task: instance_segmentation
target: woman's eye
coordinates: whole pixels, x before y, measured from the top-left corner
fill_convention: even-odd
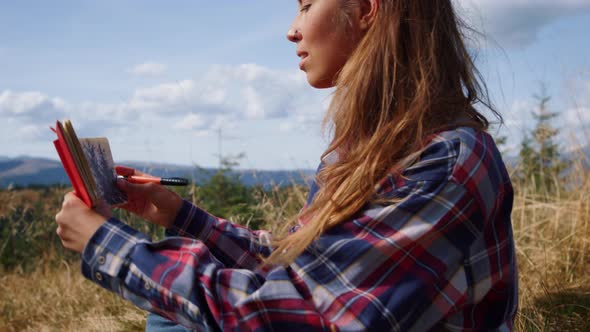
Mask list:
[[[303,5],[300,10],[300,12],[307,12],[311,6],[311,4],[306,4],[308,5]]]

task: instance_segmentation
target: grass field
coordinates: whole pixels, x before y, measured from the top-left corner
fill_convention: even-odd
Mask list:
[[[515,183],[515,202],[513,212],[513,224],[518,256],[520,291],[520,310],[516,325],[516,331],[590,331],[590,173],[581,169],[569,175],[569,190],[552,194],[539,193],[528,185]],[[55,238],[51,218],[58,208],[63,190],[43,191],[22,190],[0,192],[0,216],[4,216],[3,222],[15,221],[9,215],[18,212],[21,219],[33,218],[41,213],[44,219],[38,226],[9,231],[31,232],[36,228],[46,233],[36,235],[47,243],[40,258],[31,264],[0,271],[0,331],[143,331],[146,314],[82,278],[79,263],[75,258],[62,252],[55,241],[47,238]],[[288,194],[272,192],[260,198],[259,209],[267,222],[267,227],[275,228],[297,210],[293,208],[304,201],[305,193],[299,188],[293,188]],[[36,211],[32,217],[26,217],[28,209]],[[0,244],[0,254],[7,246]],[[39,201],[46,202],[45,206],[39,206]],[[31,246],[25,243],[23,249]]]

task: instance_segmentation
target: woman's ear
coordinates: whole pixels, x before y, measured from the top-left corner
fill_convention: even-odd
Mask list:
[[[359,26],[361,30],[367,30],[372,24],[379,10],[380,0],[360,0],[360,9],[361,13],[360,20],[360,24]]]

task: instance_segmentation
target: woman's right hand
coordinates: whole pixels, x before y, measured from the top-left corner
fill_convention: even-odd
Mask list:
[[[182,205],[183,200],[179,195],[162,185],[153,183],[141,184],[137,184],[131,183],[123,179],[118,179],[117,184],[118,188],[127,194],[127,203],[117,206],[131,212],[148,220],[153,223],[167,228],[171,226]],[[117,175],[128,176],[134,175],[143,176],[150,176],[150,175],[125,166],[116,166],[115,168]]]

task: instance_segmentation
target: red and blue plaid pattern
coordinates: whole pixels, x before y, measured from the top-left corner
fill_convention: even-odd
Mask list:
[[[251,230],[213,216],[187,202],[183,206],[172,229],[180,235],[156,243],[116,219],[110,219],[96,232],[83,253],[82,271],[86,277],[143,308],[197,330],[274,331],[344,331],[511,330],[517,307],[517,273],[510,215],[513,195],[509,177],[492,138],[486,133],[467,128],[459,128],[434,136],[417,161],[400,176],[387,176],[377,187],[377,195],[396,199],[395,203],[369,205],[352,219],[327,231],[290,266],[261,270],[259,256],[270,255],[270,233]]]

